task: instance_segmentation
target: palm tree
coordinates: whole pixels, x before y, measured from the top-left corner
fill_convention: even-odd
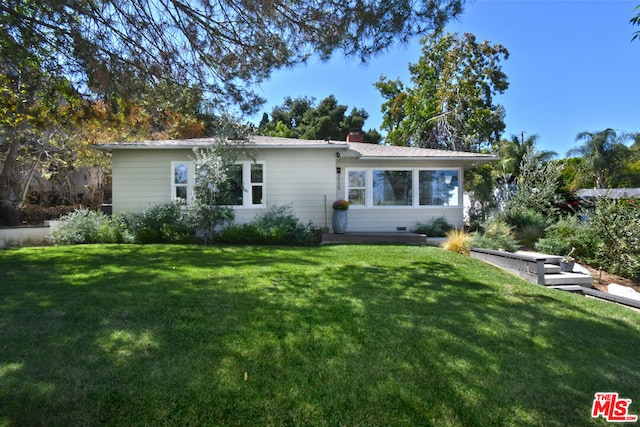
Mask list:
[[[539,151],[534,149],[538,140],[538,135],[532,135],[524,139],[524,132],[520,136],[512,135],[510,140],[502,140],[500,144],[499,152],[502,162],[503,169],[505,174],[510,174],[516,177],[520,175],[522,161],[526,154],[530,150],[535,150],[535,161],[542,163],[551,160],[557,153],[550,151]]]
[[[579,133],[576,137],[576,141],[583,141],[582,145],[572,149],[567,152],[567,156],[577,155],[583,158],[590,172],[595,179],[596,187],[602,189],[606,188],[606,177],[611,169],[615,167],[621,167],[629,148],[623,143],[628,140],[632,139],[635,135],[627,134],[618,135],[613,129],[609,128],[603,131],[593,132],[584,131]]]

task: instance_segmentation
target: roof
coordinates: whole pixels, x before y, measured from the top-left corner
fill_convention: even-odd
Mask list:
[[[457,151],[442,150],[399,146],[392,146],[364,143],[324,140],[308,140],[263,136],[252,136],[244,147],[249,148],[316,148],[339,149],[344,151],[344,157],[355,158],[365,160],[422,160],[429,159],[462,161],[467,163],[471,166],[497,160],[496,156],[485,154]],[[96,145],[93,147],[105,151],[135,149],[190,149],[212,145],[217,142],[217,138],[201,138],[197,139],[186,139],[128,142],[109,143]]]
[[[204,147],[216,144],[219,140],[216,138],[200,138],[196,139],[155,140],[129,142],[117,142],[93,145],[98,149],[108,151],[126,149],[191,149],[199,147]],[[318,140],[306,140],[287,138],[260,136],[252,136],[243,146],[247,148],[342,148],[349,148],[346,142]]]
[[[640,188],[614,188],[610,189],[581,189],[577,190],[577,195],[582,198],[588,198],[607,197],[611,199],[615,199],[629,197],[640,197]]]

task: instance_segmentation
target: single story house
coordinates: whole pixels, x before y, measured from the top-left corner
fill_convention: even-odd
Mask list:
[[[243,158],[238,161],[238,186],[243,189],[233,203],[237,223],[248,222],[269,205],[290,205],[298,218],[305,223],[311,221],[318,226],[331,228],[332,203],[337,199],[348,199],[351,204],[348,214],[348,232],[394,232],[414,229],[418,223],[443,216],[453,225],[460,227],[463,223],[463,171],[494,160],[496,156],[474,153],[369,144],[358,141],[359,134],[350,134],[346,141],[306,140],[259,136],[252,137],[246,147],[251,148],[253,159]],[[96,147],[112,153],[112,174],[113,212],[140,212],[154,205],[181,198],[190,204],[195,177],[193,148],[215,144],[215,139],[201,139],[152,141],[104,144]]]

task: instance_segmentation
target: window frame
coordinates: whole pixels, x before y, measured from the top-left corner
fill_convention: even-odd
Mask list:
[[[242,166],[242,199],[243,203],[240,205],[227,205],[232,208],[264,208],[266,205],[266,161],[261,161],[243,160],[234,163]],[[195,173],[195,162],[191,160],[186,160],[182,161],[171,161],[170,172],[170,182],[171,200],[185,200],[176,196],[177,187],[186,187],[186,204],[189,205],[193,203],[193,192],[196,178]],[[175,168],[182,164],[187,164],[187,184],[175,184]],[[252,182],[252,165],[260,165],[262,170],[262,182]],[[262,187],[262,194],[261,203],[257,204],[253,204],[253,190],[257,187]]]
[[[365,171],[365,201],[364,205],[352,204],[349,209],[435,209],[458,209],[463,208],[463,169],[459,167],[400,167],[386,166],[388,167],[353,167],[345,168],[345,173],[344,198],[349,201],[349,194],[352,187],[349,186],[349,173],[353,171]],[[411,171],[412,189],[412,203],[407,205],[375,205],[373,194],[373,179],[374,171]],[[458,189],[455,204],[443,205],[420,205],[420,184],[419,180],[421,171],[438,171],[453,172],[457,174]],[[362,187],[353,187],[359,189]]]

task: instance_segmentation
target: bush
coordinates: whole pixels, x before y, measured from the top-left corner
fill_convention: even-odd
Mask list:
[[[321,244],[322,230],[310,222],[306,225],[302,224],[292,212],[290,205],[271,206],[261,213],[250,223],[242,225],[232,225],[223,230],[220,237],[223,242],[235,244],[288,245],[315,246]]]
[[[594,235],[599,236],[602,242],[597,253],[597,261],[609,272],[633,279],[640,279],[640,200],[636,198],[622,199],[618,201],[602,198],[596,201],[595,209],[589,221],[589,227]]]
[[[539,240],[535,245],[535,249],[541,252],[552,255],[563,255],[575,248],[574,256],[578,259],[589,264],[596,263],[596,256],[603,244],[598,234],[593,232],[588,223],[584,223],[578,218],[574,216],[570,216],[560,219],[556,224],[549,226],[546,230],[546,237]]]
[[[441,237],[446,236],[446,233],[454,228],[451,224],[449,224],[444,216],[435,218],[426,223],[418,223],[417,227],[414,231],[420,234],[424,234],[430,237]]]
[[[443,243],[443,249],[454,252],[467,255],[469,254],[469,249],[470,243],[472,236],[463,230],[453,229],[446,233],[447,240]]]
[[[50,233],[54,243],[62,245],[77,244],[100,243],[122,243],[132,241],[131,236],[123,222],[117,218],[113,218],[98,211],[91,211],[85,208],[80,208],[66,215],[61,218],[57,228]]]
[[[534,247],[536,242],[545,235],[545,230],[551,223],[552,219],[533,209],[525,208],[514,208],[506,211],[504,215],[504,219],[508,224],[512,226],[514,230],[515,238],[523,245],[530,248]]]
[[[484,231],[476,233],[471,242],[471,246],[476,247],[513,252],[517,251],[520,247],[520,245],[516,239],[512,228],[504,219],[495,217],[486,221],[481,225]]]
[[[172,201],[154,206],[146,210],[140,214],[133,215],[127,218],[129,225],[133,232],[135,242],[144,244],[155,243],[187,243],[192,241],[193,230],[186,223],[184,212],[182,210],[183,203]]]

